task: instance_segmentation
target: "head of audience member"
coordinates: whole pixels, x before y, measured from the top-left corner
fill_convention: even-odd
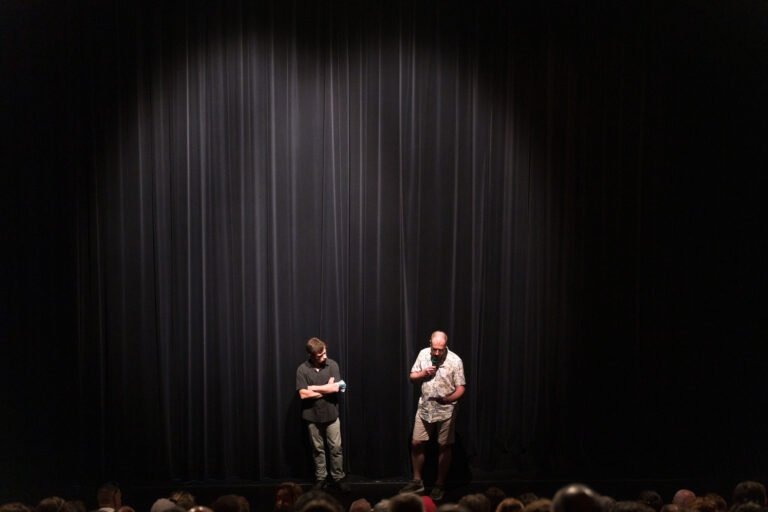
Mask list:
[[[502,489],[498,487],[493,486],[488,488],[483,492],[488,499],[490,504],[490,510],[493,512],[495,511],[501,501],[506,498],[506,493]]]
[[[534,493],[530,492],[526,492],[519,495],[518,499],[523,503],[524,507],[527,506],[535,501],[539,499],[539,497]]]
[[[548,499],[544,498],[540,498],[525,506],[522,512],[551,512],[552,505],[552,501]]]
[[[750,502],[762,506],[766,506],[766,491],[764,485],[755,481],[742,481],[735,486],[732,499],[732,506]]]
[[[0,505],[0,512],[33,512],[32,508],[25,504],[21,502],[11,502]]]
[[[727,503],[723,497],[716,493],[710,492],[705,495],[705,497],[712,501],[715,505],[718,512],[726,512],[728,508]]]
[[[296,501],[293,508],[297,512],[344,512],[341,504],[331,495],[323,491],[317,490],[313,490],[302,494]]]
[[[717,505],[715,501],[709,498],[705,497],[697,497],[688,504],[687,508],[689,511],[702,512],[717,512]]]
[[[436,512],[437,510],[437,506],[430,496],[425,495],[420,497],[423,503],[423,506],[424,512]]]
[[[88,512],[85,503],[81,500],[69,500],[67,502],[69,510],[73,512]]]
[[[356,500],[351,503],[349,508],[349,512],[371,512],[372,508],[370,502],[364,498],[361,498]]]
[[[594,492],[591,488],[583,484],[575,483],[561,488],[555,494],[552,501],[552,512],[601,512],[601,507],[598,494]]]
[[[210,508],[205,506],[201,506],[200,505],[190,508],[188,512],[212,512],[214,511]]]
[[[459,504],[462,505],[472,512],[490,512],[490,500],[483,494],[478,493],[474,494],[469,494],[464,496],[459,500]]]
[[[129,506],[124,505],[120,507],[116,512],[136,512],[134,508]]]
[[[675,504],[669,503],[671,504],[666,504],[662,506],[660,512],[682,512],[683,509],[679,506]]]
[[[170,494],[169,499],[181,508],[187,511],[195,507],[196,506],[195,497],[190,493],[186,491],[181,490],[177,490]]]
[[[653,509],[647,505],[638,501],[616,501],[610,510],[610,512],[653,512]]]
[[[56,496],[51,496],[40,501],[35,508],[35,512],[71,512],[71,508],[67,504],[66,500],[60,497]]]
[[[274,506],[274,511],[279,511],[288,512],[293,511],[295,502],[302,493],[302,489],[296,482],[284,482],[278,486],[275,493]]]
[[[150,512],[179,512],[179,510],[183,510],[186,512],[186,509],[182,509],[175,503],[169,499],[165,498],[160,498],[155,501],[150,508]]]
[[[601,512],[610,512],[616,501],[613,497],[605,495],[599,495],[598,500],[600,507]]]
[[[690,503],[697,497],[693,491],[686,489],[680,489],[673,495],[672,503],[682,508],[687,508],[689,503]]]
[[[112,482],[108,482],[100,486],[96,491],[96,502],[99,506],[99,508],[110,508],[116,510],[123,504],[123,495],[120,491],[120,487],[116,484]]]
[[[34,512],[34,508],[24,503],[20,502],[9,502],[7,503],[0,504],[0,512]]]
[[[438,506],[437,512],[471,512],[465,506],[455,503],[445,503]]]
[[[495,512],[522,512],[524,506],[522,502],[515,498],[505,498],[496,506]]]
[[[237,500],[239,507],[239,512],[250,512],[251,510],[250,504],[248,500],[243,496],[239,495],[236,495]]]
[[[758,504],[754,502],[747,502],[734,505],[730,508],[729,512],[768,512],[768,508],[764,506]]]
[[[110,508],[115,510],[119,509],[122,504],[122,498],[121,491],[116,484],[110,482],[102,485],[97,489],[97,502],[99,508]]]
[[[644,490],[639,493],[637,501],[646,505],[653,509],[656,512],[660,512],[661,508],[664,504],[661,496],[658,492],[651,490]]]
[[[390,512],[424,512],[424,507],[422,499],[419,495],[412,493],[408,493],[404,494],[399,494],[389,499],[389,508]]]
[[[373,506],[373,511],[376,512],[389,512],[389,499],[382,499]]]
[[[233,494],[228,495],[223,495],[218,497],[211,505],[212,510],[215,512],[240,512],[240,502],[237,496]]]

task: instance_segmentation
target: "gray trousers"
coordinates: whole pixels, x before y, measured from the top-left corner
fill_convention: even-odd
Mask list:
[[[326,466],[326,452],[325,445],[327,441],[330,461],[331,476],[335,482],[344,478],[345,474],[343,468],[342,445],[340,426],[340,422],[338,418],[335,421],[327,423],[307,423],[312,448],[316,481],[325,480],[328,474]]]

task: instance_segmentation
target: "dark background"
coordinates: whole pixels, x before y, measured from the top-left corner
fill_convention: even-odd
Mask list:
[[[766,338],[765,185],[768,43],[768,8],[764,2],[285,2],[76,2],[10,1],[0,11],[2,66],[2,419],[0,429],[0,491],[11,498],[23,489],[109,480],[226,482],[308,477],[309,463],[294,396],[294,375],[307,337],[323,337],[349,385],[341,410],[348,472],[368,478],[408,475],[408,441],[416,394],[405,376],[433,329],[447,330],[450,347],[463,357],[469,387],[458,419],[461,457],[472,472],[527,479],[696,478],[719,486],[766,475],[764,344]]]

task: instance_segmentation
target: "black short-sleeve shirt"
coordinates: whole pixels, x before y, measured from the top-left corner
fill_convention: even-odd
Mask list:
[[[297,368],[296,377],[296,390],[305,389],[310,385],[320,385],[327,384],[331,376],[336,383],[341,380],[339,365],[333,360],[328,357],[323,367],[317,368],[307,360]],[[302,399],[302,418],[308,421],[316,423],[322,423],[334,421],[339,417],[338,406],[338,393],[332,393],[316,399]]]

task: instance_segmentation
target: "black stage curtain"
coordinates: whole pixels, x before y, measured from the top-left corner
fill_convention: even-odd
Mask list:
[[[20,248],[8,258],[9,359],[21,362],[9,375],[18,382],[7,401],[16,413],[7,430],[9,460],[24,459],[10,475],[138,481],[297,478],[308,476],[309,455],[299,419],[294,377],[309,336],[324,338],[349,387],[341,406],[345,462],[349,473],[379,478],[408,474],[408,439],[417,395],[406,376],[433,329],[442,329],[466,366],[467,392],[460,409],[457,465],[531,478],[745,474],[767,466],[751,454],[759,436],[752,423],[720,414],[733,406],[749,411],[750,399],[737,393],[757,385],[755,358],[742,350],[766,332],[753,317],[766,305],[757,250],[765,236],[756,189],[735,176],[755,176],[765,100],[760,94],[765,68],[760,5],[696,7],[684,3],[584,6],[577,2],[542,3],[386,2],[108,2],[38,6],[17,2],[5,19],[13,71],[6,113],[25,139],[10,149],[22,167],[9,181],[9,232]]]

